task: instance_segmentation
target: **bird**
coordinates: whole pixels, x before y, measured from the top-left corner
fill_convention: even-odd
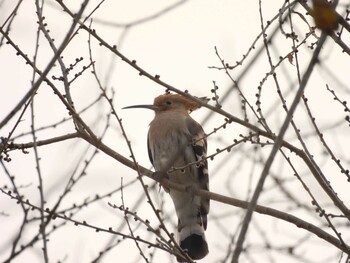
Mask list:
[[[153,105],[137,105],[125,107],[126,108],[146,108],[155,111],[155,116],[149,126],[147,141],[148,153],[150,161],[158,174],[165,174],[170,181],[187,187],[206,190],[209,191],[209,187],[208,164],[206,159],[207,151],[207,142],[206,135],[201,125],[190,116],[191,112],[199,108],[201,104],[185,96],[174,93],[166,93],[159,96],[154,99]],[[192,191],[181,192],[174,189],[164,188],[165,191],[169,193],[174,205],[178,219],[177,236],[179,244],[182,249],[191,259],[196,260],[202,259],[209,253],[208,244],[205,235],[205,231],[207,228],[207,218],[210,206],[209,199],[194,195]],[[181,257],[177,256],[177,262],[185,262]],[[199,99],[205,103],[208,101],[205,97]]]

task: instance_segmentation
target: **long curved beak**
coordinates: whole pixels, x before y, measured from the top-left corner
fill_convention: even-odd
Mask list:
[[[158,107],[154,105],[134,105],[125,107],[121,108],[124,109],[141,108],[144,108],[154,110],[154,111],[159,110],[159,107]]]

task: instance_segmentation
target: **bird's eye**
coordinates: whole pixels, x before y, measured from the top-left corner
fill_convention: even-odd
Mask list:
[[[172,102],[168,100],[169,101],[166,101],[167,106],[168,105],[171,105],[172,103]]]

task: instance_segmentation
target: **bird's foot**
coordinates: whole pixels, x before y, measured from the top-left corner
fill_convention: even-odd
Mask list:
[[[160,171],[155,171],[153,174],[153,179],[160,183],[162,183],[160,182],[164,179],[162,178],[166,178],[168,179],[169,177],[167,173]]]

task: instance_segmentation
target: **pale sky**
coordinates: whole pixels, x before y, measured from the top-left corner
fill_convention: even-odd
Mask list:
[[[198,0],[187,1],[163,15],[125,29],[124,25],[152,15],[176,2],[170,1],[116,1],[106,0],[94,14],[93,28],[111,45],[117,44],[120,51],[152,75],[160,75],[160,79],[180,90],[187,90],[194,96],[212,96],[213,80],[219,88],[217,92],[221,99],[233,83],[223,70],[208,68],[212,66],[221,67],[221,63],[215,52],[215,46],[221,58],[231,65],[242,59],[261,30],[258,1],[220,1]],[[123,123],[137,160],[143,166],[152,168],[148,158],[146,142],[148,126],[153,117],[153,112],[144,110],[121,110],[122,107],[137,104],[151,104],[155,96],[164,93],[164,88],[144,77],[139,76],[138,72],[92,40],[92,50],[98,75],[104,87],[115,90],[114,106]],[[325,128],[325,138],[334,148],[334,152],[341,157],[345,167],[350,165],[347,153],[350,146],[349,130],[345,123],[327,133],[327,127],[346,118],[341,105],[335,101],[326,88],[326,83],[344,100],[349,101],[349,59],[329,38],[321,53],[321,58],[325,68],[316,67],[305,92],[318,125]],[[270,147],[256,153],[248,142],[242,149],[234,147],[231,153],[219,155],[209,164],[211,191],[245,200],[250,196],[263,167],[259,162],[260,157],[267,157]],[[48,204],[54,204],[83,152],[89,152],[85,159],[94,152],[86,143],[77,140],[39,148]],[[111,235],[73,226],[70,222],[64,231],[57,231],[50,239],[48,251],[52,262],[88,262],[95,257]],[[63,202],[62,207],[68,207],[74,202],[81,203],[84,198],[107,192],[120,186],[122,177],[124,184],[136,178],[136,172],[118,163],[101,152],[89,168],[88,175]],[[0,47],[0,73],[3,94],[0,98],[0,115],[1,121],[31,86],[32,71],[15,52],[10,45]],[[210,253],[201,263],[218,262],[225,259],[229,236],[235,235],[245,210],[211,202],[207,234]],[[292,225],[264,216],[254,216],[253,226],[249,238],[249,244],[260,244],[263,236],[274,241],[273,246],[296,243],[306,232]],[[255,110],[257,88],[270,70],[265,50],[254,64],[249,66],[251,60],[262,45],[261,37],[244,64],[229,72],[235,80],[249,65],[247,72],[238,85]],[[37,28],[35,6],[31,0],[23,2],[9,34],[29,57],[33,58]],[[38,205],[39,199],[33,151],[29,154],[24,156],[20,151],[11,153],[13,161],[7,164],[19,185],[32,185],[22,190]],[[47,85],[42,85],[35,99],[36,127],[48,125],[67,117],[66,110]],[[344,176],[330,159],[319,154],[324,150],[316,136],[306,142],[342,200],[349,204],[348,186]],[[122,212],[111,209],[106,202],[120,205],[122,197],[118,194],[77,214],[76,220],[86,220],[106,228],[123,218]],[[276,85],[270,75],[264,82],[261,101],[269,123],[276,134],[285,116],[276,92]],[[54,1],[47,1],[44,10],[45,20],[58,47],[71,24],[71,18],[63,12]],[[86,73],[75,81],[71,91],[77,109],[82,109],[98,96],[100,91],[92,74]],[[338,251],[316,237],[312,237],[309,245],[301,248],[298,253],[315,262],[340,262]],[[74,63],[76,58],[84,57],[74,72],[89,64],[88,35],[82,30],[72,41],[63,54],[66,65]],[[21,210],[3,193],[0,197],[0,211],[8,212],[12,216],[0,218],[0,224],[5,237],[14,235],[22,219]],[[259,203],[280,209],[320,225],[318,215],[289,207],[285,197],[276,189],[261,197]],[[297,88],[296,62],[289,63],[286,59],[278,69],[279,83],[289,106]],[[230,144],[242,134],[247,135],[247,129],[237,124],[231,124],[227,128],[208,138],[208,155]],[[129,240],[124,242],[107,256],[103,262],[143,262],[133,241]],[[295,155],[291,155],[294,164],[320,202],[332,212],[331,202],[312,178],[305,166]],[[103,140],[108,146],[127,157],[130,155],[116,120],[112,118],[111,128]],[[83,117],[99,135],[103,130],[109,107],[105,104],[94,108]],[[292,49],[292,41],[279,33],[270,47],[273,64],[279,63],[279,56],[285,57]],[[286,262],[297,262],[281,252],[262,253],[258,245],[252,259],[242,256],[242,262],[270,262],[282,260]],[[302,134],[315,133],[304,107],[300,106],[295,114],[295,120]],[[240,118],[244,119],[238,94],[234,90],[223,105],[223,109]],[[294,180],[292,171],[279,155],[270,172],[284,180]],[[38,58],[38,68],[44,69],[53,54],[42,35]],[[281,7],[282,1],[262,1],[264,22],[273,18]],[[50,129],[37,135],[40,140],[75,131],[70,122],[56,129]],[[132,206],[142,192],[141,185],[137,183],[125,190],[124,197],[127,206]],[[19,256],[12,262],[43,262],[39,244],[37,249]],[[305,69],[313,52],[304,44],[298,52],[301,74]],[[297,181],[287,187],[306,204],[311,205],[311,200]],[[224,116],[215,115],[202,125],[207,133],[224,123]],[[307,26],[298,14],[293,14],[293,22],[297,24],[295,31],[301,40],[307,31]],[[0,26],[13,9],[15,2],[5,1],[1,5]],[[15,135],[30,130],[30,113],[28,110]],[[203,108],[191,115],[201,124],[209,113],[209,109]],[[144,204],[137,210],[139,215],[152,218],[153,214],[144,198]],[[293,131],[289,129],[285,140],[301,148]],[[0,261],[6,259],[10,250],[0,241]],[[154,262],[168,262],[168,256],[162,252],[156,252]],[[7,136],[17,118],[12,121],[0,131],[0,136]],[[170,198],[166,196],[165,210],[175,216]],[[0,176],[0,185],[11,185],[1,169]],[[64,1],[75,11],[80,7],[79,1]],[[99,1],[90,1],[85,14],[91,13]],[[58,63],[54,70],[49,73],[49,77],[61,75]],[[176,218],[172,218],[166,222],[170,229],[175,229]],[[38,228],[32,227],[24,233],[30,237]],[[248,108],[251,123],[256,124],[256,119]],[[267,179],[266,188],[275,187],[272,180]],[[308,45],[317,40],[312,35],[307,41]],[[30,142],[32,137],[28,136],[18,142]],[[297,11],[305,16],[305,11],[300,6]],[[290,29],[286,22],[283,29],[289,33]],[[63,93],[63,86],[57,81],[52,81],[58,85]],[[278,24],[274,21],[267,34]],[[213,223],[220,216],[224,218],[218,223]],[[350,37],[344,33],[344,43]],[[343,233],[345,239],[349,240],[349,234]],[[340,7],[348,2],[340,0]],[[158,195],[165,195],[162,189]],[[331,258],[335,261],[322,261]]]

